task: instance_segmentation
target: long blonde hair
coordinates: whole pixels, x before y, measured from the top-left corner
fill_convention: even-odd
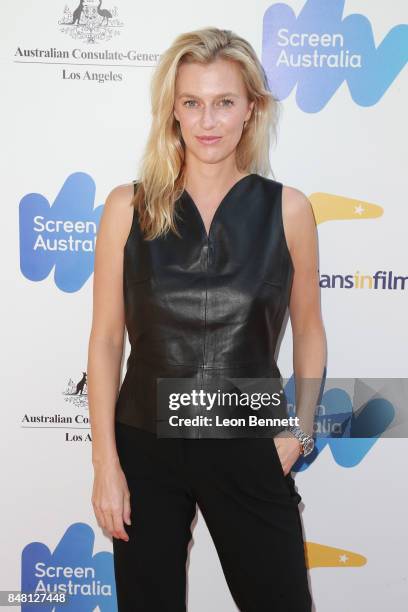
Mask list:
[[[177,68],[185,62],[209,63],[219,58],[236,62],[241,70],[249,101],[254,101],[254,107],[236,149],[236,163],[239,171],[264,175],[273,174],[269,160],[270,138],[275,138],[279,106],[278,100],[270,92],[264,70],[252,46],[244,39],[229,30],[208,27],[179,35],[161,57],[151,80],[151,101],[152,121],[150,131],[139,169],[138,185],[133,201],[138,213],[140,227],[145,239],[151,240],[171,230],[178,234],[174,217],[174,204],[185,188],[185,148],[179,125],[173,114]]]

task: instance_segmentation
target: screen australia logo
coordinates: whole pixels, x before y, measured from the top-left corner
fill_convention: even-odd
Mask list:
[[[112,552],[102,551],[94,553],[95,535],[93,529],[85,523],[77,522],[68,527],[60,540],[53,549],[45,542],[39,541],[29,542],[22,551],[21,558],[21,591],[25,593],[34,593],[39,595],[54,596],[45,601],[44,605],[34,606],[39,610],[78,610],[89,611],[97,609],[106,612],[117,612],[117,601]],[[30,610],[34,607],[29,604],[22,605],[22,610]],[[58,594],[61,598],[57,599]]]
[[[118,17],[118,10],[116,6],[107,8],[102,0],[77,0],[72,7],[65,6],[63,16],[58,22],[61,27],[60,31],[70,36],[76,40],[80,40],[86,43],[95,44],[99,42],[106,42],[120,34],[120,30],[123,24]]]
[[[373,28],[368,18],[360,14],[350,14],[343,18],[345,0],[307,0],[297,17],[292,7],[280,2],[270,5],[263,17],[262,60],[271,90],[278,99],[285,99],[296,87],[296,101],[300,109],[310,113],[322,110],[345,80],[353,100],[360,106],[372,106],[378,102],[405,66],[408,55],[408,24],[399,24],[392,27],[377,46],[374,39]]]
[[[53,270],[56,286],[63,291],[71,293],[80,290],[93,272],[95,247],[98,228],[103,209],[103,204],[94,208],[95,192],[95,183],[89,175],[80,172],[69,175],[54,200],[50,202],[45,196],[39,193],[29,193],[22,198],[19,205],[20,251],[20,266],[22,274],[29,280],[37,282],[45,280]]]

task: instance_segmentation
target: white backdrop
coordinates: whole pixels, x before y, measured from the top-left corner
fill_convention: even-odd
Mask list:
[[[231,29],[250,40],[283,97],[278,143],[270,153],[276,179],[302,190],[312,201],[318,222],[323,313],[328,343],[328,377],[407,377],[407,297],[404,288],[346,288],[326,282],[335,275],[374,275],[378,269],[406,276],[407,172],[406,89],[407,31],[400,25],[407,21],[406,0],[390,2],[354,0],[290,0],[278,6],[260,0],[193,3],[187,1],[139,3],[123,0],[101,6],[113,14],[105,28],[95,10],[98,2],[88,1],[80,23],[65,25],[79,3],[70,0],[2,2],[3,33],[0,45],[2,73],[2,266],[5,282],[3,297],[2,507],[1,590],[19,590],[39,583],[65,585],[69,577],[41,576],[41,570],[59,566],[91,569],[85,579],[75,577],[82,590],[65,610],[115,610],[111,540],[98,528],[90,501],[93,475],[85,396],[71,396],[86,369],[91,318],[93,233],[85,236],[77,225],[77,251],[64,251],[63,243],[43,249],[37,238],[64,239],[71,235],[68,227],[46,236],[34,218],[97,222],[106,194],[116,185],[136,178],[137,163],[147,137],[150,119],[149,80],[157,58],[179,33],[210,25]],[[303,501],[300,506],[308,552],[311,589],[317,612],[404,612],[408,594],[406,505],[408,497],[405,469],[407,439],[375,439],[368,452],[362,452],[356,439],[347,460],[338,461],[327,444],[308,468],[293,475]],[[264,16],[270,11],[271,23],[299,32],[345,33],[345,46],[360,56],[361,65],[342,73],[340,67],[322,66],[312,72],[307,68],[284,70],[273,64],[278,40]],[[235,611],[212,540],[199,512],[189,562],[189,612]],[[292,375],[291,331],[289,323],[278,360],[283,376]],[[132,50],[145,56],[114,56]],[[308,53],[306,48],[293,47],[289,52]],[[85,592],[88,585],[98,591],[93,597]],[[332,89],[325,99],[323,93],[329,81]],[[58,208],[50,209],[61,190]],[[360,201],[359,213],[349,198]],[[112,57],[93,55],[109,51]],[[87,73],[101,76],[87,80]]]

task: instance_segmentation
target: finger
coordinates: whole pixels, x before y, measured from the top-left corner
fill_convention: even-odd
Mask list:
[[[104,518],[100,508],[96,503],[92,502],[93,507],[95,516],[98,524],[100,528],[105,528],[104,522]]]
[[[131,525],[131,513],[130,494],[128,493],[124,495],[123,506],[124,504],[123,517],[124,521],[129,525]]]
[[[103,510],[102,513],[104,518],[105,528],[109,533],[111,536],[114,529],[113,521],[111,511],[109,510]]]
[[[97,509],[94,510],[94,511],[97,521],[98,524],[100,528],[105,529],[106,527],[104,523],[104,519],[103,515],[101,511]]]
[[[129,537],[127,533],[124,528],[122,516],[122,512],[116,512],[113,516],[114,527],[114,531],[113,534],[115,538],[126,540],[124,541],[129,541]]]

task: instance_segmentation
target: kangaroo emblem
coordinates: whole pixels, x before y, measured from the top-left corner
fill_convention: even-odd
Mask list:
[[[86,372],[83,372],[83,375],[80,381],[77,383],[76,388],[74,395],[79,394],[83,395],[83,389],[85,385],[86,383],[87,385],[87,376]]]
[[[75,24],[75,23],[79,24],[80,20],[83,10],[83,6],[84,0],[80,0],[80,2],[78,6],[73,12],[73,18],[71,24]]]

